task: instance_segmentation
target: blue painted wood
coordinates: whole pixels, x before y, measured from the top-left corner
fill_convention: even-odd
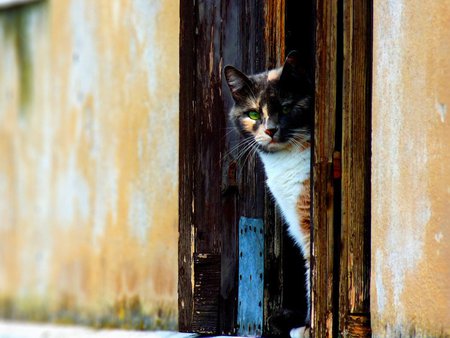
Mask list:
[[[238,295],[238,311],[237,315],[238,329],[238,334],[244,336],[261,336],[263,325],[263,306],[264,284],[264,225],[262,219],[257,219],[241,217],[239,224],[239,272]]]

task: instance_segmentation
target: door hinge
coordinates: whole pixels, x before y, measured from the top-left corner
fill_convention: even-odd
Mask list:
[[[341,168],[342,168],[341,163],[341,153],[338,151],[334,151],[333,156],[333,178],[336,180],[341,178],[342,173]]]

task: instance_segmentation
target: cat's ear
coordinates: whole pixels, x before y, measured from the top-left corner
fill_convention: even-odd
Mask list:
[[[298,52],[294,50],[289,53],[283,66],[282,73],[280,77],[280,83],[289,86],[295,85],[301,83],[306,77],[306,72],[302,58]]]
[[[224,67],[224,72],[227,83],[233,97],[237,101],[246,97],[251,94],[251,88],[252,84],[249,78],[239,70],[232,66],[229,65]]]

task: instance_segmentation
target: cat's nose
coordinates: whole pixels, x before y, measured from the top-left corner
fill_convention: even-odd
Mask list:
[[[270,128],[272,129],[267,129],[266,128],[265,133],[268,135],[272,137],[273,137],[273,135],[277,132],[278,128]]]

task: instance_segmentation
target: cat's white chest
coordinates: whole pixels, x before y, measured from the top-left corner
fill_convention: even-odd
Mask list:
[[[288,226],[289,233],[297,243],[301,247],[303,242],[303,237],[300,231],[300,220],[297,211],[297,203],[300,196],[303,192],[304,187],[302,183],[306,180],[310,178],[310,159],[311,155],[310,148],[303,150],[298,149],[287,152],[264,153],[260,152],[259,154],[264,166],[267,178],[266,182],[278,205],[283,215]]]

